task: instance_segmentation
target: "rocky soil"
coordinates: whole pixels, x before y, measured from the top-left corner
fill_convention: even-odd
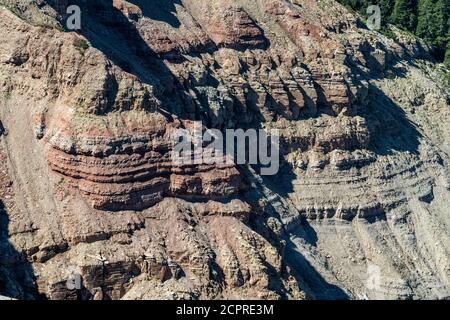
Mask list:
[[[141,0],[87,1],[0,0],[0,295],[23,299],[438,299],[450,298],[450,115],[448,86],[443,79],[450,73],[433,60],[425,43],[394,29],[395,40],[365,27],[362,21],[333,0]],[[176,165],[171,162],[171,133],[178,128],[190,128],[197,119],[209,128],[277,128],[281,134],[282,167],[276,176],[260,176],[252,167],[231,165]],[[61,5],[76,4],[82,8],[82,28],[75,33],[64,29]],[[65,282],[75,274],[81,275],[82,288],[74,291]]]

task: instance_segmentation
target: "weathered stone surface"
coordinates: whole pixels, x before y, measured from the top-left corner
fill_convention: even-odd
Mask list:
[[[48,160],[51,168],[65,177],[68,182],[85,194],[95,208],[107,210],[138,210],[155,204],[167,196],[173,195],[184,197],[225,199],[237,195],[243,187],[242,178],[234,165],[190,165],[173,163],[171,135],[178,125],[168,123],[162,115],[141,113],[129,118],[125,115],[120,115],[118,119],[122,133],[118,136],[110,136],[114,127],[108,126],[103,128],[94,122],[91,126],[87,121],[83,125],[84,133],[77,134],[71,130],[71,121],[67,121],[68,126],[55,128],[47,138],[51,147],[48,153]],[[190,124],[183,124],[184,129]]]
[[[0,64],[0,119],[3,126],[0,157],[0,294],[17,298],[84,299],[225,299],[384,298],[444,298],[449,296],[449,157],[449,93],[440,77],[443,68],[430,59],[427,46],[395,29],[397,41],[360,27],[358,19],[334,1],[240,0],[121,1],[69,1],[83,6],[82,29],[78,32],[61,31],[62,16],[54,1],[0,0],[0,31]],[[181,165],[171,162],[171,133],[178,128],[188,128],[198,119],[208,128],[255,128],[278,129],[281,137],[282,167],[275,177],[260,177],[249,168],[232,165]],[[69,290],[66,281],[75,272],[84,279],[81,290]],[[380,270],[380,288],[367,287],[368,271]]]

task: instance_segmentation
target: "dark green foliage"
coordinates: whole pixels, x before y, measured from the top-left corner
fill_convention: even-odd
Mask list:
[[[417,24],[417,2],[414,0],[395,0],[395,3],[389,21],[395,25],[399,26],[401,28],[409,31],[414,32]]]
[[[376,1],[380,6],[382,18],[382,24],[386,25],[385,24],[389,21],[387,21],[386,17],[390,17],[394,8],[395,2],[395,0],[379,0],[381,1]]]
[[[450,41],[448,42],[447,43],[446,51],[445,55],[445,59],[444,62],[447,67],[450,68]]]
[[[435,56],[440,60],[445,61],[446,65],[450,65],[450,48],[449,44],[450,36],[449,28],[450,20],[450,0],[338,0],[345,6],[354,10],[365,16],[367,7],[372,4],[379,4],[381,11],[381,25],[386,27],[387,23],[391,23],[404,30],[409,31],[424,39],[435,48]]]
[[[447,23],[448,17],[447,8],[445,7],[444,0],[420,0],[419,5],[419,16],[416,30],[416,34],[429,42],[429,43],[438,47],[445,48],[448,35],[448,28]]]
[[[82,52],[86,51],[89,47],[89,43],[84,39],[80,38],[76,38],[73,43],[74,46],[81,52]]]

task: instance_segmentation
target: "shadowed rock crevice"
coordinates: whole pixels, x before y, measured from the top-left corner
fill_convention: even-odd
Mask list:
[[[2,200],[0,200],[0,295],[18,299],[35,299],[40,298],[35,281],[36,281],[33,268],[30,262],[28,262],[26,254],[17,252],[13,245],[9,242],[9,228],[8,230],[9,221],[8,214]]]
[[[384,155],[391,154],[395,151],[399,152],[403,152],[407,151],[418,155],[420,140],[422,136],[415,124],[408,119],[405,111],[377,87],[371,85],[369,88],[369,103],[367,107],[360,109],[361,115],[367,119],[369,129],[371,138],[369,148],[379,155]]]
[[[282,230],[273,230],[274,221],[281,226],[283,219],[279,213],[281,209],[277,206],[275,207],[271,204],[269,199],[265,198],[263,201],[269,200],[264,210],[266,214],[253,216],[249,223],[258,232],[276,247],[280,250],[283,258],[283,266],[292,271],[292,275],[297,283],[305,292],[308,299],[329,300],[346,300],[350,298],[347,292],[337,286],[327,281],[319,271],[313,266],[299,249],[298,245],[293,242],[293,238],[297,237],[303,239],[312,246],[316,246],[317,239],[317,235],[313,228],[311,228],[307,220],[300,217],[301,222],[295,230],[287,230],[283,228]]]
[[[142,11],[143,16],[149,19],[154,20],[165,22],[176,28],[180,27],[181,24],[178,18],[174,13],[176,12],[176,5],[182,5],[180,0],[169,0],[165,1],[151,0],[129,0],[128,2],[133,4],[139,7]]]

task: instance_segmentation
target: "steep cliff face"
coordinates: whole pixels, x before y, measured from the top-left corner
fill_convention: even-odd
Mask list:
[[[0,113],[2,122],[0,188],[2,199],[0,210],[0,294],[23,298],[143,299],[252,298],[274,299],[335,298],[444,298],[450,295],[449,191],[450,113],[448,91],[444,78],[447,71],[432,61],[425,44],[396,30],[396,41],[364,28],[359,20],[334,1],[290,1],[282,0],[72,1],[0,0]],[[274,177],[261,177],[250,167],[231,165],[175,165],[171,160],[171,133],[178,128],[190,128],[197,119],[209,128],[277,128],[281,135],[282,167]],[[78,4],[82,10],[81,31],[63,31],[61,5]],[[82,276],[82,290],[70,290],[66,282],[74,273]]]

